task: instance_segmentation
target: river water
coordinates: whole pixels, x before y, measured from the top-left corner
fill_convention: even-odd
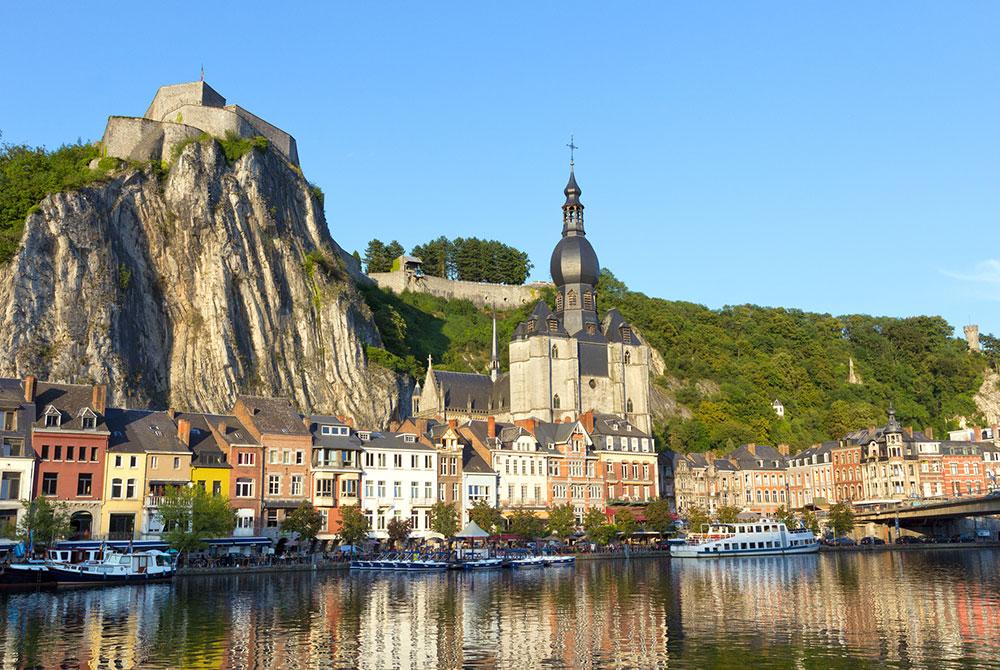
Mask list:
[[[494,668],[812,668],[1000,668],[1000,551],[986,549],[824,554],[817,556],[671,561],[662,558],[579,562],[576,566],[518,571],[408,575],[335,572],[185,578],[169,584],[2,596],[6,613],[0,628],[0,668]]]

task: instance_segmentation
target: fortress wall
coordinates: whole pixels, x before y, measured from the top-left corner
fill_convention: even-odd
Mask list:
[[[105,155],[127,160],[145,161],[150,160],[170,160],[170,146],[189,137],[196,137],[202,132],[198,129],[187,125],[164,123],[143,118],[114,116],[109,118],[102,140],[103,151]]]
[[[160,87],[144,116],[149,119],[157,121],[173,121],[177,111],[180,107],[188,105],[207,106],[220,108],[226,105],[226,99],[204,82],[191,82]]]
[[[229,105],[226,109],[233,111],[254,127],[257,133],[265,137],[295,165],[299,164],[295,139],[288,133],[267,122],[245,109],[237,105]]]
[[[429,276],[419,278],[401,271],[384,273],[372,273],[368,275],[379,287],[397,293],[405,291],[420,292],[448,299],[466,299],[478,306],[504,310],[513,309],[539,300],[546,283],[536,283],[525,285],[506,285],[450,280]]]

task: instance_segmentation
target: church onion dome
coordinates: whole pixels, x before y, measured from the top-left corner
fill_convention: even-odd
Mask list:
[[[553,281],[557,287],[564,286],[568,284],[584,284],[595,286],[598,282],[600,271],[599,261],[591,244],[582,233],[577,235],[565,236],[558,242],[551,256],[550,271]]]
[[[566,201],[563,206],[577,206],[581,208],[583,207],[579,197],[582,192],[576,181],[574,172],[571,166],[571,171],[567,185],[564,190]]]

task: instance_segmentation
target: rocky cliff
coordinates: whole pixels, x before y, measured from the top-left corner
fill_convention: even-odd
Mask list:
[[[369,311],[353,287],[342,252],[329,235],[321,204],[299,172],[273,149],[253,149],[230,165],[218,143],[207,141],[188,144],[165,173],[152,167],[124,170],[99,186],[48,196],[28,219],[21,246],[12,262],[0,269],[0,375],[32,374],[52,380],[107,382],[113,404],[227,411],[236,393],[273,394],[291,397],[303,411],[347,414],[363,425],[381,426],[396,414],[408,391],[394,374],[365,362],[364,344],[381,344]]]

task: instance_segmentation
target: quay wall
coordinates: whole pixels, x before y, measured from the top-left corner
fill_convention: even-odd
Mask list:
[[[401,270],[393,272],[371,273],[367,276],[381,288],[398,294],[405,291],[420,292],[447,299],[466,299],[481,308],[486,307],[499,310],[514,309],[541,299],[542,292],[549,284],[541,282],[523,285],[507,285],[444,279],[427,275],[419,277]]]

